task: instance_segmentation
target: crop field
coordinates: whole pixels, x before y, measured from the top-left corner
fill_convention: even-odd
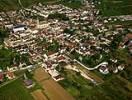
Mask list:
[[[44,90],[43,92],[45,93],[50,100],[74,100],[72,96],[67,92],[65,92],[67,91],[63,89],[65,88],[63,88],[56,82],[52,79],[51,80],[51,76],[49,79],[49,75],[45,72],[43,68],[39,68],[35,70],[34,77],[39,84],[41,85]]]
[[[48,100],[44,94],[43,94],[42,90],[37,90],[31,93],[35,100]]]
[[[0,88],[0,100],[33,100],[33,98],[30,94],[28,90],[26,88],[22,83],[21,80],[18,79],[14,81],[15,82],[10,83],[7,85]]]
[[[131,15],[132,13],[132,0],[98,0],[101,1],[100,9],[101,9],[103,15],[105,16],[109,16],[124,15]]]

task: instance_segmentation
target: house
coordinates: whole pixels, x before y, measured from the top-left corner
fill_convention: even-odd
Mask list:
[[[6,75],[6,77],[10,80],[14,79],[15,77],[14,73],[12,72],[7,72]]]
[[[58,76],[59,74],[57,70],[53,69],[54,70],[50,70],[48,71],[51,76],[54,77]]]
[[[116,73],[114,74],[118,73],[118,68],[116,66],[113,71],[113,73]]]
[[[130,33],[126,35],[124,39],[125,44],[126,43],[130,40],[132,40],[132,34]]]
[[[2,82],[4,78],[3,72],[0,72],[0,82]]]
[[[109,72],[109,71],[106,65],[101,65],[99,69],[99,71],[103,74],[108,74]]]
[[[24,31],[28,28],[27,27],[26,25],[17,25],[13,27],[12,31],[15,33],[16,32]]]
[[[54,70],[49,70],[48,72],[52,77],[55,81],[63,80],[64,79],[59,73],[57,70],[53,69]]]
[[[65,62],[66,60],[64,56],[62,55],[61,55],[57,58],[58,62]]]
[[[127,34],[124,40],[124,42],[125,48],[127,46],[129,50],[129,51],[132,55],[132,34],[130,33],[128,34]]]
[[[4,20],[3,19],[0,15],[0,21]]]
[[[13,28],[13,24],[6,24],[5,27],[6,28],[10,29]]]
[[[57,75],[59,76],[55,76],[53,79],[56,81],[59,81],[64,79],[61,75]]]
[[[28,88],[31,88],[35,85],[33,81],[29,79],[25,79],[24,81],[24,85]]]
[[[119,65],[118,68],[118,70],[122,71],[122,69],[123,71],[125,67],[124,66],[124,65]]]

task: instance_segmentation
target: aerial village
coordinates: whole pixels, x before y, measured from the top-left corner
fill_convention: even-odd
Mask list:
[[[61,4],[57,5],[43,5],[40,3],[29,8],[25,8],[18,11],[10,11],[6,13],[2,12],[0,14],[0,27],[7,29],[10,33],[9,38],[4,40],[5,48],[11,48],[22,55],[28,55],[31,64],[22,63],[21,61],[19,65],[14,65],[11,67],[7,67],[7,70],[4,71],[0,69],[0,81],[2,81],[5,73],[9,80],[16,78],[13,72],[20,70],[29,69],[27,70],[31,71],[37,66],[41,66],[55,81],[59,81],[64,79],[59,72],[58,67],[62,67],[78,72],[85,78],[89,80],[95,84],[99,83],[91,76],[87,74],[77,66],[74,64],[82,66],[86,70],[92,71],[97,69],[101,74],[105,75],[110,73],[115,74],[125,69],[125,64],[117,59],[113,57],[105,59],[103,53],[108,55],[112,48],[111,47],[114,42],[114,38],[119,36],[125,32],[125,28],[121,25],[114,26],[106,24],[110,22],[115,22],[121,20],[128,20],[124,18],[112,17],[107,17],[103,18],[99,17],[100,11],[94,7],[96,6],[91,2],[85,1],[85,7],[82,9],[72,9]],[[130,56],[132,53],[132,33],[129,34],[124,34],[123,40],[118,48],[129,48]],[[93,61],[96,63],[90,66],[86,64],[87,60],[85,61],[84,57],[98,57]],[[111,66],[117,66],[115,67],[109,67]],[[128,29],[131,31],[132,32],[132,29]],[[26,80],[25,82],[28,84]],[[26,75],[25,78],[26,79]]]

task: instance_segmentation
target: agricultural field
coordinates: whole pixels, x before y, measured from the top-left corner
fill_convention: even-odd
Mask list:
[[[99,85],[94,85],[82,77],[77,73],[68,71],[65,71],[66,75],[65,80],[63,80],[59,82],[69,93],[73,95],[73,97],[77,100],[132,100],[132,83],[119,75],[112,76],[103,83]]]
[[[42,86],[43,90],[43,94],[50,100],[74,100],[74,98],[67,92],[65,91],[67,90],[65,90],[56,82],[50,77],[48,73],[45,72],[43,68],[39,68],[35,70],[34,77],[38,83]]]
[[[110,16],[125,15],[131,15],[132,13],[132,1],[130,0],[97,0],[101,2],[101,5],[100,3],[99,7],[101,10],[103,15],[106,16]]]
[[[34,100],[32,96],[31,96],[29,92],[20,79],[18,79],[13,82],[8,84],[8,85],[1,87],[0,88],[0,100]]]
[[[37,90],[31,93],[35,100],[48,100],[46,96],[43,94],[42,90]]]

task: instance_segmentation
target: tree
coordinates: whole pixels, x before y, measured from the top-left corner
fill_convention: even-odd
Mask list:
[[[29,65],[31,64],[29,60],[29,55],[28,54],[24,54],[20,56],[22,57],[20,59],[22,60],[20,61]]]
[[[8,37],[9,33],[8,34],[7,30],[0,29],[0,44],[2,44],[4,40],[4,38]]]
[[[74,29],[70,29],[66,28],[66,30],[65,28],[63,32],[71,35],[75,35],[74,34],[76,30]]]
[[[61,14],[57,12],[56,13],[50,14],[49,13],[48,19],[57,19],[67,21],[70,19],[64,14]]]
[[[56,41],[53,42],[53,43],[49,45],[47,49],[50,51],[57,52],[59,50],[59,46],[60,47],[58,42]]]
[[[1,65],[2,69],[6,69],[7,65],[9,67],[13,64],[14,56],[15,58],[15,54],[14,51],[13,53],[11,49],[2,48],[1,50],[0,48],[0,67]]]

